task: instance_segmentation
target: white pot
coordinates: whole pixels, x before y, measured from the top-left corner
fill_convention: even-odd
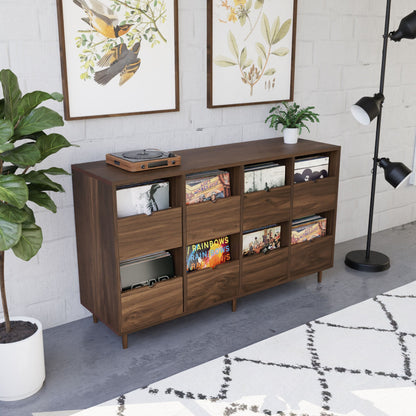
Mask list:
[[[42,386],[45,379],[45,372],[44,355],[42,326],[40,322],[34,318],[24,317],[13,317],[11,321],[28,321],[36,324],[38,328],[36,332],[28,338],[17,342],[5,344],[0,344],[0,401],[12,401],[26,398],[36,393]]]
[[[283,131],[284,143],[289,144],[293,144],[297,143],[298,139],[298,128],[284,128]]]

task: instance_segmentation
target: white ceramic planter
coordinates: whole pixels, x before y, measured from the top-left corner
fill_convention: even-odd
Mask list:
[[[24,317],[12,317],[11,321],[28,321],[36,324],[38,329],[31,337],[17,342],[6,344],[0,344],[0,401],[13,401],[26,398],[36,393],[43,385],[45,378],[45,371],[42,324],[34,318]]]
[[[283,128],[283,133],[284,143],[289,144],[293,144],[297,143],[298,139],[298,128],[285,128],[284,130]]]

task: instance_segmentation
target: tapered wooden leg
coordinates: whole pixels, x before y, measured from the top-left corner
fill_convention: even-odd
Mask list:
[[[122,337],[122,343],[123,349],[127,349],[128,347],[128,336],[127,334],[123,334]]]
[[[233,299],[232,302],[232,312],[235,312],[237,308],[237,299]]]
[[[317,273],[317,279],[318,283],[321,283],[322,281],[322,273],[324,272],[320,271],[318,272]]]
[[[98,323],[98,319],[93,313],[93,321],[94,323]]]

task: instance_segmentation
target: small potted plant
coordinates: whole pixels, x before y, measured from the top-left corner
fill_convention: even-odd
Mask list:
[[[62,117],[54,111],[44,106],[38,107],[43,101],[51,99],[61,101],[63,96],[58,93],[49,94],[41,91],[35,91],[22,96],[16,75],[8,69],[0,70],[0,78],[4,98],[0,100],[0,288],[4,319],[0,324],[0,400],[16,400],[28,397],[40,389],[45,379],[45,374],[42,327],[37,319],[25,317],[9,317],[5,286],[4,265],[5,252],[11,248],[18,258],[28,261],[39,251],[43,240],[41,228],[37,225],[32,209],[28,205],[28,201],[56,213],[56,206],[47,192],[64,192],[62,186],[50,179],[51,175],[68,174],[64,169],[53,167],[35,170],[34,166],[56,152],[71,145],[61,134],[48,134],[43,131],[50,128],[64,125]]]
[[[304,126],[310,132],[308,126],[304,123],[309,122],[319,122],[318,114],[312,111],[316,107],[310,106],[302,109],[298,104],[294,103],[291,104],[283,103],[283,106],[273,106],[269,112],[270,115],[266,118],[265,123],[269,122],[271,128],[278,129],[279,125],[282,125],[284,139],[284,143],[292,144],[297,143],[298,137],[301,133]]]

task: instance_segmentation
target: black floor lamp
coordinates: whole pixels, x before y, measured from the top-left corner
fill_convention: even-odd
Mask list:
[[[387,158],[378,158],[382,110],[384,99],[384,86],[387,50],[388,39],[395,41],[399,41],[404,38],[407,39],[412,39],[416,38],[416,10],[401,20],[398,30],[393,32],[389,33],[390,12],[391,6],[391,0],[387,0],[382,57],[381,73],[380,80],[380,90],[372,97],[362,97],[351,109],[352,113],[358,122],[365,125],[369,125],[373,119],[377,118],[373,165],[369,215],[366,250],[358,250],[349,252],[345,258],[345,264],[350,267],[357,270],[371,272],[377,272],[385,270],[390,267],[390,263],[389,259],[385,254],[370,250],[374,208],[377,168],[379,165],[384,171],[385,179],[396,189],[411,174],[411,170],[403,164],[399,162],[392,162]]]

